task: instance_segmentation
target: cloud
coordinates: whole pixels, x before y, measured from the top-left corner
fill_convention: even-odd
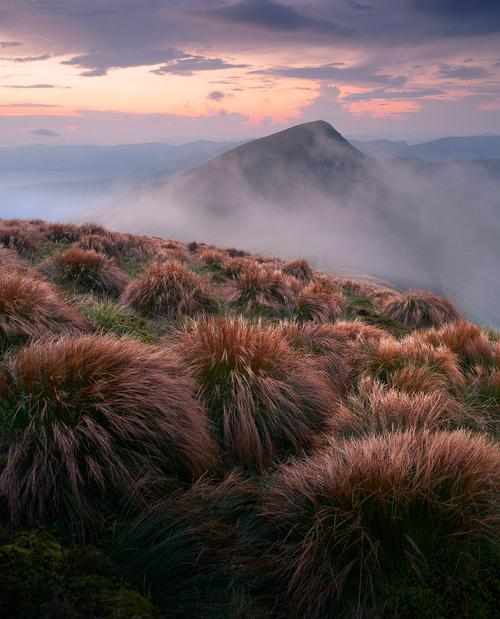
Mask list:
[[[131,48],[127,50],[119,49],[107,50],[80,55],[64,61],[60,64],[76,66],[87,70],[81,75],[87,77],[102,76],[107,74],[108,70],[140,66],[150,66],[168,62],[185,56],[184,52],[174,49],[141,49]]]
[[[53,56],[50,54],[42,54],[35,56],[13,57],[4,57],[0,58],[0,60],[9,62],[20,63],[25,63],[39,61],[43,61],[48,59]]]
[[[272,0],[241,0],[223,7],[205,11],[204,14],[211,19],[246,25],[274,31],[308,31],[322,33],[340,33],[346,31],[332,21],[319,19],[305,15],[292,6],[276,2]]]
[[[18,41],[0,41],[0,49],[17,47],[22,45],[22,42]]]
[[[59,87],[52,84],[38,83],[39,84],[19,85],[5,85],[4,88],[19,89],[48,89],[57,88]]]
[[[342,97],[341,101],[356,101],[376,99],[393,99],[402,100],[441,95],[445,94],[445,91],[435,88],[427,88],[408,90],[388,90],[382,88],[366,92],[358,93],[352,93]]]
[[[55,137],[59,136],[59,133],[53,130],[44,128],[39,128],[41,129],[34,129],[29,132],[31,135],[47,137]]]
[[[394,76],[377,73],[375,69],[369,66],[349,67],[344,68],[337,63],[332,63],[315,66],[291,67],[275,67],[263,70],[257,70],[252,73],[274,75],[303,79],[320,80],[329,80],[360,85],[367,84],[378,84],[394,86],[401,86],[405,84],[407,79],[404,75]]]
[[[197,72],[214,70],[231,69],[246,68],[250,65],[244,64],[235,64],[227,62],[220,58],[208,58],[197,55],[184,55],[183,57],[176,59],[170,61],[152,72],[158,75],[170,74],[190,76]]]
[[[21,108],[30,107],[49,108],[60,107],[59,105],[55,104],[34,103],[26,102],[27,103],[21,102],[15,103],[5,103],[0,104],[0,107],[5,108],[10,108],[17,107]]]
[[[437,74],[441,77],[464,80],[468,80],[480,78],[488,76],[489,72],[485,68],[480,66],[452,65],[441,63]]]
[[[223,99],[225,96],[225,94],[223,92],[219,91],[212,91],[208,96],[207,98],[215,101],[219,101]]]

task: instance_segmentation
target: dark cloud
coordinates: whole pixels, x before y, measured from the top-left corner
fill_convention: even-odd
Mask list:
[[[215,101],[219,101],[223,99],[224,99],[225,95],[223,92],[215,90],[210,93],[209,94],[207,98],[208,98]]]
[[[152,72],[159,75],[170,74],[189,76],[197,72],[204,71],[227,69],[245,68],[249,66],[245,64],[235,64],[229,63],[220,58],[208,58],[197,55],[184,55],[183,57],[172,60]]]
[[[345,96],[341,100],[355,101],[360,100],[383,99],[398,99],[396,100],[410,99],[410,100],[424,97],[435,96],[445,94],[443,90],[435,88],[421,88],[423,89],[403,90],[396,90],[378,89],[367,92],[359,93],[353,93]]]
[[[308,16],[300,12],[292,6],[276,2],[272,0],[241,0],[223,7],[210,10],[205,12],[206,16],[213,19],[252,26],[277,31],[314,31],[322,33],[340,33],[346,31],[334,22],[329,20],[323,20]]]
[[[57,88],[59,87],[52,84],[38,83],[39,84],[19,85],[5,85],[4,88],[19,89],[48,89]]]
[[[500,31],[500,2],[496,0],[411,0],[411,7],[418,13],[439,19],[440,32],[452,35],[489,33]]]
[[[380,74],[372,67],[359,67],[345,68],[336,63],[317,66],[293,67],[277,67],[255,72],[253,73],[262,74],[275,75],[295,78],[317,80],[335,80],[339,82],[343,82],[362,85],[367,84],[378,84],[392,86],[403,86],[408,79],[404,76],[393,76],[386,74]]]
[[[441,77],[464,80],[476,79],[488,76],[489,72],[484,67],[478,66],[456,65],[442,64],[439,67],[438,75]]]
[[[105,75],[111,69],[124,68],[138,66],[149,66],[169,62],[175,59],[179,59],[185,56],[183,52],[173,49],[120,49],[96,52],[77,56],[62,62],[62,64],[69,65],[73,65],[87,70],[81,74],[86,77],[100,76]]]
[[[22,42],[18,41],[0,41],[0,48],[9,48],[18,47],[22,45]]]
[[[6,57],[0,58],[0,60],[5,61],[19,63],[23,63],[39,61],[43,61],[51,58],[52,54],[43,54],[41,55],[32,56],[16,57]]]
[[[34,129],[29,132],[31,135],[47,137],[55,137],[59,136],[59,133],[53,130],[44,128],[39,128],[41,129]]]

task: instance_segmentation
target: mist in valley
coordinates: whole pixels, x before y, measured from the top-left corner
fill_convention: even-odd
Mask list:
[[[500,180],[495,168],[480,162],[452,162],[433,164],[414,159],[376,160],[361,154],[347,143],[332,139],[320,132],[307,145],[307,151],[295,156],[288,149],[294,145],[285,143],[289,156],[277,157],[275,151],[283,144],[264,144],[250,152],[247,145],[216,158],[165,183],[142,187],[123,198],[111,198],[103,208],[86,212],[81,219],[96,219],[114,229],[149,234],[186,241],[195,240],[286,257],[304,257],[320,268],[334,273],[381,278],[400,288],[422,287],[450,296],[468,316],[481,323],[499,324],[500,296],[498,289]]]

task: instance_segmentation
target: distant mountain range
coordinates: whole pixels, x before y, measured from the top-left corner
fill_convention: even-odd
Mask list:
[[[84,145],[37,145],[0,149],[0,217],[32,217],[36,216],[54,219],[71,216],[84,209],[96,207],[112,194],[115,197],[141,184],[155,182],[197,165],[234,146],[235,142],[196,141],[188,144],[176,145],[153,143],[106,146]]]
[[[500,135],[492,135],[490,136],[448,137],[411,145],[403,141],[378,140],[366,141],[351,140],[351,144],[364,153],[374,157],[401,157],[418,158],[432,162],[456,160],[487,159],[500,159]]]
[[[388,279],[404,287],[418,286],[430,288],[449,295],[476,319],[493,322],[500,316],[500,297],[495,289],[499,259],[500,218],[499,213],[500,180],[496,163],[470,161],[433,163],[411,158],[374,159],[355,148],[327,123],[318,121],[300,125],[236,147],[166,181],[140,187],[121,199],[87,215],[113,228],[188,240],[201,237],[214,243],[235,245],[293,255],[299,251],[325,268],[337,271],[369,274]]]

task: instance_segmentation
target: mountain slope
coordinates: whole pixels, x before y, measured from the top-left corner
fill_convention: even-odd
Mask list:
[[[496,321],[500,311],[500,300],[493,284],[500,256],[497,241],[500,231],[498,212],[499,183],[493,169],[472,162],[435,164],[416,159],[377,160],[359,152],[327,123],[320,121],[301,125],[237,147],[165,182],[140,188],[119,204],[109,204],[98,212],[86,215],[115,228],[188,240],[202,237],[214,243],[237,244],[251,249],[293,255],[299,245],[304,256],[329,269],[351,273],[367,273],[407,286],[427,287],[448,294],[479,320]]]

